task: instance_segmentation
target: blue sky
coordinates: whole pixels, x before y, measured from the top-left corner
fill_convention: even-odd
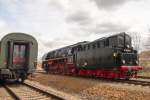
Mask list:
[[[2,37],[10,32],[22,32],[30,34],[34,36],[38,40],[39,44],[39,58],[46,52],[63,46],[75,43],[80,41],[91,40],[97,39],[101,37],[109,34],[113,34],[124,31],[129,32],[136,32],[140,33],[141,39],[146,41],[140,41],[142,49],[144,44],[149,44],[150,34],[150,12],[149,14],[150,8],[150,0],[0,0],[0,37]],[[143,48],[146,49],[146,47]]]

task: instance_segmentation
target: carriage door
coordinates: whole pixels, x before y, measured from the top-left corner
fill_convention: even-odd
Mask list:
[[[13,48],[13,52],[12,63],[14,68],[22,68],[20,69],[25,68],[27,68],[24,66],[27,66],[27,59],[28,61],[27,56],[27,51],[28,45],[26,44],[18,43],[14,43]]]

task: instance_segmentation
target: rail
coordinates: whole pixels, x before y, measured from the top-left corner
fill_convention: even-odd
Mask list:
[[[22,83],[24,84],[12,84],[4,85],[4,87],[12,97],[16,100],[32,99],[36,99],[39,100],[37,99],[51,100],[51,99],[56,100],[65,100],[65,99],[57,95],[55,95],[41,89],[35,87],[26,83]]]

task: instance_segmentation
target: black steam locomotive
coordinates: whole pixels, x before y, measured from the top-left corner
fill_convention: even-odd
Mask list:
[[[131,37],[127,34],[124,32],[125,33],[121,33],[107,37],[101,38],[91,42],[86,41],[82,42],[62,48],[49,52],[42,57],[43,61],[42,66],[45,71],[49,73],[65,74],[70,75],[89,76],[101,77],[106,78],[119,78],[128,79],[132,77],[136,77],[138,71],[142,69],[138,64],[138,56],[137,51],[133,49],[131,42]]]

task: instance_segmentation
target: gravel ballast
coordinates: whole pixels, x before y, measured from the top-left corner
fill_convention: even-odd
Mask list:
[[[81,99],[97,100],[101,99],[102,100],[149,100],[150,96],[150,88],[148,87],[143,87],[139,85],[139,86],[129,84],[112,82],[110,81],[97,80],[89,78],[72,77],[68,76],[55,75],[39,73],[36,73],[32,79],[32,81],[34,81],[38,82],[43,85],[48,86],[49,86],[60,91],[62,91],[75,96],[81,97]]]

